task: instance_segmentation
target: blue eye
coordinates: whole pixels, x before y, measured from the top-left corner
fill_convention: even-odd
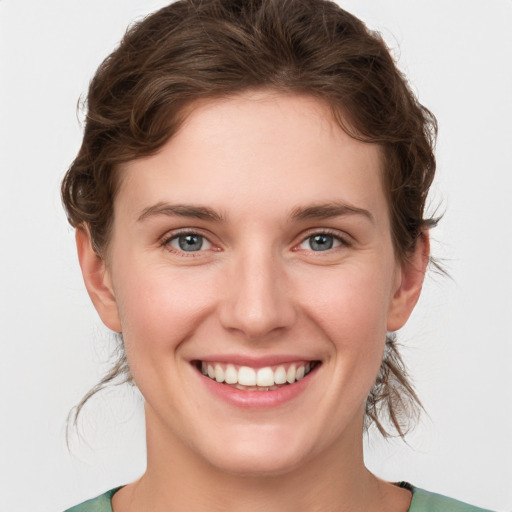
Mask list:
[[[311,250],[316,252],[325,251],[338,247],[343,243],[339,237],[325,233],[319,233],[312,235],[303,240],[299,247],[302,249]]]
[[[207,250],[211,248],[211,244],[204,236],[194,233],[183,233],[172,238],[167,242],[172,248],[179,251],[188,252],[197,252],[203,250]]]

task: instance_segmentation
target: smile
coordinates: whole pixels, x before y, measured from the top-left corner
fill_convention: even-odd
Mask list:
[[[225,384],[237,389],[247,391],[272,391],[296,382],[301,380],[313,370],[320,363],[313,361],[306,361],[280,365],[276,366],[268,366],[260,368],[254,368],[247,366],[242,366],[217,362],[207,362],[203,361],[198,363],[198,367],[203,375],[208,377],[216,382]]]

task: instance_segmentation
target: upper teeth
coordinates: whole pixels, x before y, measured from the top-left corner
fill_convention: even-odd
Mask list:
[[[276,385],[295,382],[300,380],[311,371],[312,365],[310,362],[292,364],[287,367],[283,365],[272,367],[265,367],[257,369],[247,366],[242,366],[238,367],[233,364],[226,364],[211,362],[201,362],[201,369],[202,373],[219,382],[224,382],[228,384],[238,384],[244,386],[270,387]]]

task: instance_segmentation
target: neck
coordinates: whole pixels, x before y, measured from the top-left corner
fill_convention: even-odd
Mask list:
[[[125,487],[115,495],[113,500],[114,512],[128,512],[147,509],[156,512],[187,511],[212,511],[257,512],[265,510],[275,510],[290,511],[301,510],[329,512],[387,510],[383,505],[390,486],[379,480],[366,469],[363,462],[362,437],[362,422],[351,427],[335,446],[314,455],[296,467],[278,473],[236,474],[217,468],[182,443],[178,438],[171,436],[158,422],[151,412],[146,410],[148,460],[147,471],[138,481]],[[406,498],[404,489],[395,488],[402,497],[402,507],[389,510],[406,511],[410,497]]]

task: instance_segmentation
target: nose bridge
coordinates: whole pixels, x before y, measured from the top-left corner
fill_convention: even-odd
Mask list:
[[[283,261],[270,247],[256,244],[250,244],[249,250],[242,250],[233,260],[230,275],[229,291],[223,309],[222,321],[225,327],[243,332],[245,336],[251,339],[258,339],[274,331],[291,325],[295,316],[293,304],[288,293],[286,274]]]

